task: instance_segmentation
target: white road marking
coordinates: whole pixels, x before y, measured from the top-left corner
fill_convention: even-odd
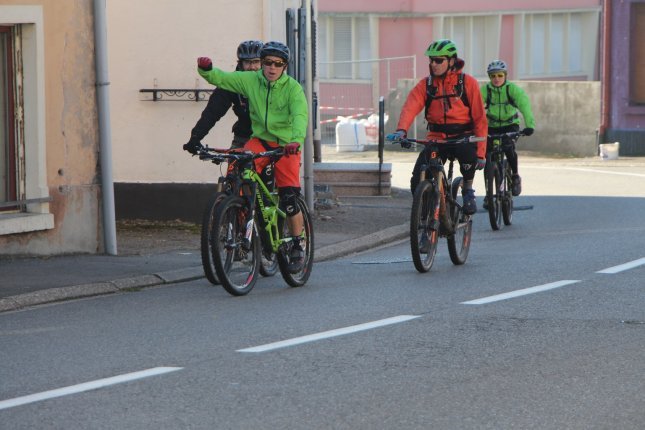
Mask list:
[[[149,369],[97,380],[34,394],[0,401],[0,410],[58,397],[74,394],[126,382],[184,369],[180,367],[157,367]]]
[[[604,269],[596,272],[597,273],[609,274],[613,274],[628,270],[645,264],[645,257],[640,259],[636,260],[630,262],[615,266]]]
[[[460,304],[470,304],[474,305],[485,304],[493,302],[517,297],[549,290],[580,282],[579,280],[564,280],[556,282],[509,292],[464,302]]]
[[[319,340],[353,333],[379,327],[408,321],[420,317],[419,315],[402,315],[385,319],[327,331],[286,340],[238,350],[236,352],[262,352]]]

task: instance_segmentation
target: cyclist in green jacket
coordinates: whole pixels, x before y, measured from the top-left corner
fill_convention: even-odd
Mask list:
[[[275,164],[275,182],[278,187],[281,206],[287,214],[287,222],[290,233],[294,239],[294,245],[291,249],[289,271],[295,274],[301,270],[304,264],[304,241],[300,241],[304,227],[303,217],[299,210],[296,199],[300,192],[300,177],[301,147],[304,143],[308,121],[308,107],[302,86],[294,79],[285,73],[290,56],[290,49],[281,42],[272,41],[265,44],[260,51],[262,68],[258,71],[243,71],[227,72],[213,67],[211,59],[207,57],[198,57],[198,73],[208,82],[221,88],[241,94],[248,99],[252,131],[252,138],[244,145],[244,149],[257,153],[276,148],[280,146],[284,148],[285,156],[280,158]],[[269,161],[261,158],[255,167],[260,172]]]
[[[508,67],[503,60],[495,60],[488,65],[487,70],[490,82],[481,87],[482,98],[485,102],[486,114],[488,122],[488,134],[500,134],[510,132],[516,132],[520,130],[520,123],[519,112],[522,116],[525,124],[523,133],[528,136],[533,134],[535,127],[535,122],[528,97],[524,90],[515,84],[507,80]],[[513,176],[511,190],[514,197],[521,194],[521,178],[518,173],[518,158],[515,148],[515,141],[508,141],[505,146],[505,153],[512,171]]]

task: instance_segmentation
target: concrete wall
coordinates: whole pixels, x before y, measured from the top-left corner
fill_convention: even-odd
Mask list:
[[[560,82],[540,81],[515,81],[518,85],[524,89],[530,97],[536,122],[536,133],[530,137],[524,137],[519,141],[518,149],[548,156],[560,156],[581,157],[597,155],[598,148],[597,135],[600,122],[600,82],[596,81],[579,82],[565,81]],[[398,96],[391,96],[386,110],[392,114],[395,120],[390,122],[389,127],[395,128],[401,107],[414,82],[407,80],[399,83]],[[417,136],[424,137],[427,130],[422,111],[417,119]],[[385,132],[390,132],[389,128]]]

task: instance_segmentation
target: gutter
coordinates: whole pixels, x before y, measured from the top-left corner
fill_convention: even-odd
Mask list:
[[[94,25],[95,41],[97,109],[99,129],[99,147],[101,182],[104,242],[105,252],[110,255],[117,255],[114,195],[114,190],[112,172],[112,152],[108,85],[107,37],[106,14],[106,0],[93,0],[94,12]]]

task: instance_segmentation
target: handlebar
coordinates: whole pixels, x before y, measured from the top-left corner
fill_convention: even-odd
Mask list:
[[[484,141],[487,139],[485,137],[467,136],[459,138],[451,139],[431,139],[425,140],[409,138],[405,138],[398,140],[392,140],[391,142],[392,144],[401,143],[402,145],[406,143],[416,143],[426,145],[442,144],[455,145],[474,143]]]
[[[519,131],[516,131],[497,134],[489,134],[488,136],[489,140],[490,138],[495,139],[502,139],[505,137],[509,138],[514,139],[521,136],[526,136],[526,135],[523,130]]]
[[[284,155],[284,150],[282,147],[267,151],[256,153],[249,151],[211,148],[205,145],[197,154],[200,160],[211,161],[216,164],[226,161],[250,161],[258,158],[267,157],[273,157],[278,158]]]

